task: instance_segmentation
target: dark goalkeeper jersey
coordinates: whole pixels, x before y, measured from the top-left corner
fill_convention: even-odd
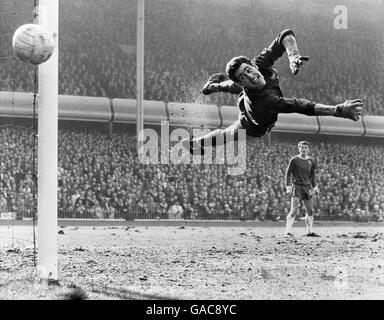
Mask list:
[[[291,181],[295,184],[310,186],[315,187],[315,171],[317,167],[314,158],[310,157],[306,159],[302,159],[297,155],[290,160],[287,170],[286,175],[286,184],[287,186],[291,185]]]
[[[281,41],[288,35],[294,35],[292,30],[288,29],[281,32],[268,48],[265,48],[254,60],[260,72],[263,74],[266,84],[264,88],[260,90],[243,88],[235,83],[230,86],[229,91],[225,88],[219,91],[231,92],[239,94],[237,104],[240,110],[239,118],[243,127],[246,131],[248,135],[259,137],[264,135],[267,131],[271,130],[278,118],[278,113],[299,113],[309,115],[314,115],[314,109],[315,103],[305,99],[293,98],[284,98],[279,83],[279,79],[277,71],[273,67],[274,63],[285,53],[285,48]]]

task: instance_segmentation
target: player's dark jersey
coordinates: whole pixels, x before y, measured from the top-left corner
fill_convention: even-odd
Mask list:
[[[291,185],[291,181],[295,184],[315,187],[315,171],[317,167],[315,159],[313,157],[309,157],[305,159],[301,158],[297,155],[291,159],[287,168],[286,175],[286,186]]]
[[[293,31],[289,29],[281,32],[277,38],[254,59],[256,65],[264,77],[266,84],[264,88],[260,90],[243,88],[233,82],[232,88],[221,90],[239,94],[237,104],[240,110],[239,120],[241,121],[242,127],[246,129],[247,134],[258,137],[263,136],[267,131],[271,130],[278,118],[278,113],[292,113],[297,112],[309,115],[314,115],[314,103],[304,99],[288,98],[284,98],[279,83],[278,73],[273,67],[274,62],[283,55],[285,49],[281,41],[288,35],[294,35]]]

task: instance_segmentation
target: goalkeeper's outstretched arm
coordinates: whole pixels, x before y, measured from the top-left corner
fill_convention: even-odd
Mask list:
[[[289,98],[281,97],[276,95],[272,95],[266,98],[269,104],[269,110],[273,111],[277,113],[297,113],[306,115],[311,116],[331,116],[350,119],[354,121],[358,121],[363,113],[364,104],[361,99],[347,100],[341,104],[333,105],[327,105],[319,103],[315,103],[305,99]]]
[[[290,64],[290,67],[291,71],[294,75],[298,73],[299,69],[303,63],[303,61],[308,61],[310,57],[306,56],[301,56],[299,52],[296,40],[294,34],[289,34],[283,38],[282,43],[287,53]]]
[[[243,89],[242,87],[231,80],[226,80],[226,76],[222,73],[217,73],[219,74],[213,74],[203,86],[201,91],[204,95],[208,95],[215,92],[225,92],[235,94],[239,94]]]
[[[231,80],[227,80],[225,81],[220,83],[216,83],[212,84],[211,89],[214,92],[225,92],[234,94],[238,94],[242,91],[242,87],[238,85],[234,82]]]

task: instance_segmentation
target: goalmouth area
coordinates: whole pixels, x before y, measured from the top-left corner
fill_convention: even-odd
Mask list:
[[[167,221],[86,221],[61,220],[58,225],[58,269],[60,276],[59,285],[38,283],[32,276],[34,272],[32,260],[33,251],[31,240],[32,226],[25,225],[28,221],[16,221],[0,226],[0,244],[7,257],[0,261],[1,299],[70,299],[77,295],[84,299],[121,299],[128,300],[165,299],[236,299],[244,300],[273,299],[383,299],[384,292],[383,264],[379,257],[384,248],[384,229],[382,223],[319,222],[315,224],[316,231],[321,234],[320,238],[306,238],[304,224],[298,221],[294,226],[295,238],[283,238],[284,223],[267,222]]]

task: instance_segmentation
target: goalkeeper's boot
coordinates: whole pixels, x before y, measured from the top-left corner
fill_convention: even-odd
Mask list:
[[[212,75],[211,75],[208,80],[204,85],[201,90],[201,93],[205,95],[208,95],[214,92],[217,92],[218,90],[212,86],[210,86],[214,83],[219,83],[223,82],[226,78],[225,74],[221,73],[217,73]]]
[[[350,119],[354,121],[358,121],[360,118],[361,113],[362,115],[364,103],[359,99],[355,99],[357,100],[348,100],[341,104],[336,105],[336,113],[333,115],[336,117],[340,117]]]
[[[191,154],[194,155],[204,155],[204,148],[194,140],[192,139],[185,139],[181,141],[182,146]]]

